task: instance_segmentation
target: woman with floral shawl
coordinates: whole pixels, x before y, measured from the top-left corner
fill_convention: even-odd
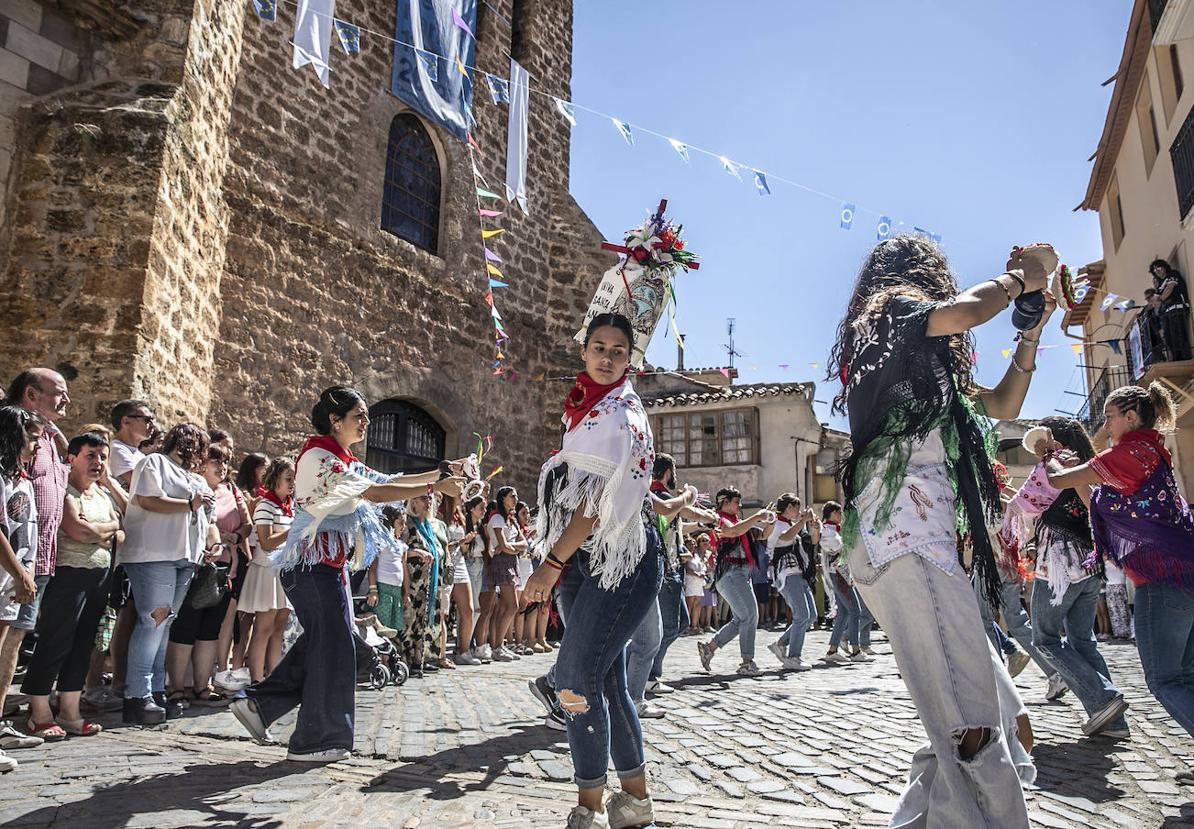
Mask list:
[[[347,568],[367,569],[380,549],[394,545],[393,537],[382,524],[380,506],[437,490],[459,494],[459,478],[439,478],[438,471],[410,476],[388,476],[366,467],[349,451],[351,446],[364,440],[369,422],[367,403],[358,391],[339,385],[323,391],[310,417],[317,434],[306,439],[296,466],[294,519],[286,542],[271,555],[271,562],[280,568],[282,585],[304,631],[266,679],[245,689],[245,696],[232,702],[232,711],[258,741],[269,741],[268,725],[299,705],[296,727],[289,741],[288,760],[328,763],[348,756],[353,744],[356,669],[352,611],[347,586]]]

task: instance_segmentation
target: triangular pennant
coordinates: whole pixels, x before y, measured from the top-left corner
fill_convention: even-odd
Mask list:
[[[335,18],[334,25],[341,46],[345,53],[351,55],[360,53],[360,30],[358,26]]]
[[[760,195],[770,195],[770,189],[765,175],[762,171],[754,170],[754,180]]]
[[[498,280],[493,279],[489,279],[489,286],[491,289],[498,288],[503,288],[508,287],[508,283]],[[492,297],[492,293],[488,296]]]
[[[491,307],[493,306],[494,299],[492,291],[488,291],[485,295],[484,299],[487,305]]]
[[[479,216],[487,218],[493,218],[498,217],[502,215],[502,211],[487,209],[479,209]]]
[[[690,162],[688,146],[679,140],[669,138],[668,140],[671,145],[680,156],[686,164]]]
[[[457,9],[453,5],[451,12],[452,21],[456,26],[476,39],[472,30],[461,16]]]
[[[732,161],[723,155],[718,157],[725,171],[739,179],[741,179],[738,166]]]
[[[1075,343],[1070,345],[1075,355],[1080,355],[1083,349],[1083,345],[1080,343]]]
[[[276,20],[277,8],[277,4],[276,0],[254,0],[254,6],[257,13],[262,19],[272,22]]]
[[[467,136],[469,145],[479,153],[481,149],[479,145],[476,141],[471,131],[466,134]]]
[[[542,371],[537,373],[532,377],[536,381],[542,381],[546,379],[546,373]]]
[[[510,102],[509,83],[507,80],[487,73],[485,77],[490,90],[491,99],[494,104]]]
[[[483,184],[487,187],[489,186],[484,176],[477,167],[475,163],[472,166],[472,167],[475,178],[479,180]]]
[[[476,187],[476,195],[483,198],[493,198],[495,199],[502,198],[497,194],[479,187]]]
[[[1118,298],[1118,295],[1113,293],[1107,293],[1100,305],[1100,311],[1107,311],[1115,302]]]
[[[415,51],[419,65],[430,82],[434,83],[438,81],[439,74],[438,65],[438,55],[421,49],[416,48]]]
[[[1011,349],[1006,349],[1006,348],[1001,350],[1001,354],[1004,359],[1008,358],[1011,352]]]
[[[1116,310],[1125,312],[1129,310],[1135,306],[1134,300],[1130,299],[1126,299],[1119,303],[1114,306]]]
[[[484,239],[491,238],[500,234],[504,232],[504,229],[490,229],[482,230],[482,238]]]
[[[633,146],[634,142],[633,135],[630,125],[616,118],[611,118],[612,122],[624,139],[628,145]]]
[[[483,247],[484,254],[487,260],[493,262],[502,263],[502,260],[498,254],[491,250],[487,247]]]
[[[1122,350],[1120,341],[1116,340],[1110,340],[1105,343],[1110,347],[1114,354],[1118,355],[1122,355]]]
[[[572,103],[553,96],[557,112],[563,117],[570,127],[575,127],[577,123],[575,115],[575,108]]]
[[[486,266],[488,273],[493,276],[500,278],[503,278],[503,273],[495,266],[493,264],[487,263]]]
[[[455,62],[458,72],[462,75],[467,76],[467,70],[458,53],[455,56]]]

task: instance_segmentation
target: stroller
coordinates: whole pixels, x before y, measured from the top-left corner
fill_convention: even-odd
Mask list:
[[[373,690],[380,690],[389,684],[399,686],[405,683],[409,676],[409,670],[393,642],[382,638],[371,625],[355,625],[354,638],[358,684],[368,684]],[[353,610],[356,615],[363,615],[371,612],[366,603],[366,596],[356,594],[363,586],[364,579],[354,580]]]

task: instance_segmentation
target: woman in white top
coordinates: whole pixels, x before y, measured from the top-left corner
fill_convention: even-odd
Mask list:
[[[254,529],[251,538],[252,554],[238,605],[241,612],[254,614],[246,659],[252,682],[260,682],[282,658],[284,632],[289,618],[291,607],[281,583],[279,568],[270,561],[270,554],[286,542],[293,519],[295,466],[289,459],[277,458],[269,465],[253,516]]]
[[[185,423],[174,426],[165,436],[161,452],[150,455],[139,462],[132,475],[129,506],[125,518],[126,541],[116,556],[128,575],[138,618],[130,639],[123,716],[125,722],[136,724],[162,723],[166,718],[165,661],[169,629],[184,599],[196,565],[205,558],[213,559],[221,553],[219,534],[212,518],[214,494],[200,473],[207,461],[208,433],[194,424]]]
[[[513,487],[505,486],[498,490],[496,498],[496,510],[486,523],[490,541],[491,559],[489,570],[490,584],[499,590],[498,604],[494,609],[489,631],[489,643],[494,661],[512,661],[518,658],[516,654],[504,645],[518,609],[518,592],[521,588],[517,570],[517,557],[526,549],[526,541],[522,539],[516,524],[515,509],[518,499],[517,491]]]
[[[474,509],[479,505],[483,507],[483,499],[478,497],[465,503],[463,510],[454,499],[446,496],[443,514],[448,515],[447,528],[448,545],[451,563],[450,598],[456,608],[458,624],[457,637],[457,653],[454,660],[457,665],[480,665],[481,661],[472,654],[470,646],[474,622],[473,590],[469,565],[471,547],[478,534],[476,530],[469,531],[466,527],[465,511],[475,499]]]

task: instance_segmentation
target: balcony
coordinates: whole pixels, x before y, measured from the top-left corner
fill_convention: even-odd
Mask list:
[[[1179,205],[1179,216],[1184,221],[1194,203],[1194,108],[1187,115],[1170,148],[1170,153],[1173,166],[1177,198]]]
[[[1156,46],[1166,46],[1174,44],[1180,40],[1194,37],[1194,3],[1190,0],[1148,0],[1148,9],[1153,35],[1152,43]]]
[[[1104,368],[1098,378],[1094,383],[1088,396],[1076,418],[1083,423],[1089,433],[1093,434],[1102,426],[1104,419],[1104,405],[1107,398],[1114,390],[1133,382],[1126,366],[1109,366]]]

